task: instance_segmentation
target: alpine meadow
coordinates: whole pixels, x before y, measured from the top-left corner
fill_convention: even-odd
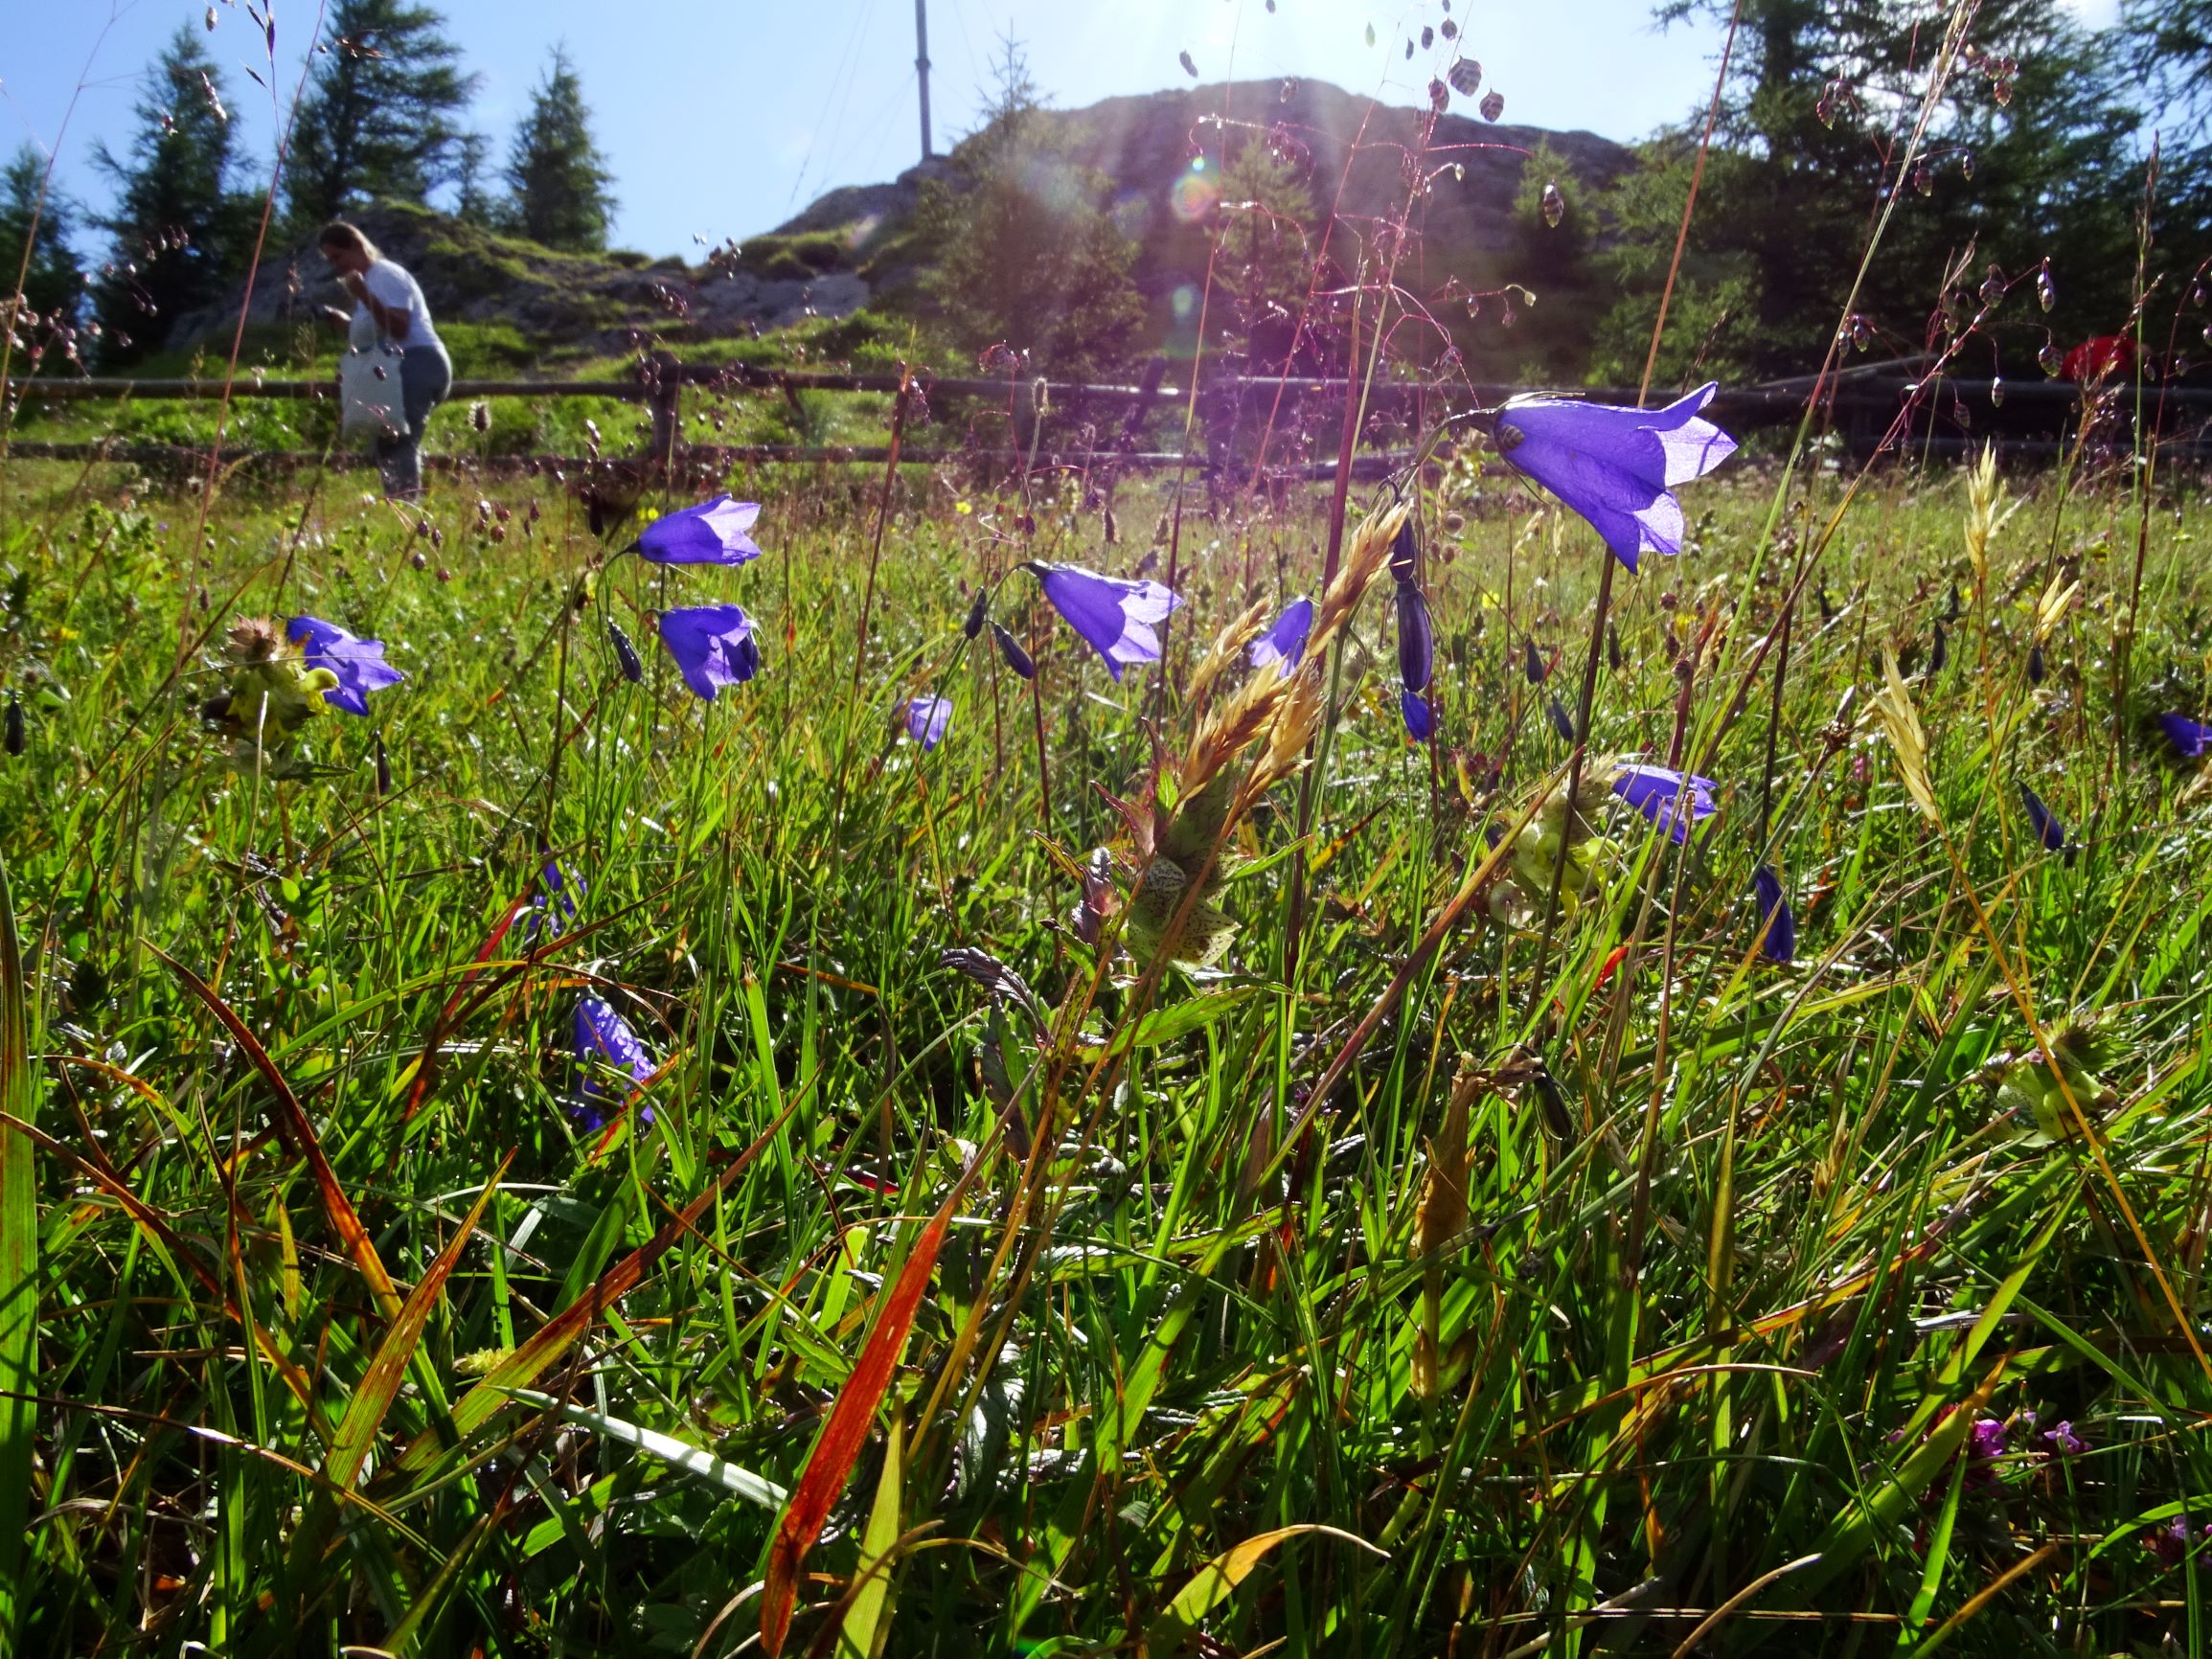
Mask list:
[[[914,84],[876,95],[920,160],[885,184],[851,169],[780,226],[650,256],[650,169],[717,205],[782,150],[641,151],[606,49],[498,0],[149,0],[151,63],[112,62],[131,6],[15,22],[89,63],[0,183],[0,1655],[837,1656],[2165,1656],[2212,1652],[2212,0],[1574,0],[1546,53],[1648,23],[1710,49],[1656,132],[1508,125],[1573,70],[1464,0],[1375,12],[1299,0],[1130,0],[1147,78],[1063,108],[1029,67],[1069,18],[1025,5],[996,42],[975,114],[943,104],[959,0],[917,5]],[[851,4],[760,93],[761,125],[843,152],[832,53],[906,20]],[[718,9],[664,0],[661,57]]]

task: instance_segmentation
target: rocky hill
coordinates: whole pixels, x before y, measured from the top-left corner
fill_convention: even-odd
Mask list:
[[[911,170],[891,182],[833,190],[780,227],[701,264],[632,254],[563,255],[422,209],[385,206],[364,212],[359,221],[388,252],[417,274],[439,319],[510,326],[525,339],[576,353],[622,352],[644,330],[663,339],[715,339],[776,330],[811,316],[846,316],[909,278],[901,243],[925,180],[950,174],[942,159]],[[1116,217],[1139,243],[1138,282],[1155,298],[1204,275],[1203,227],[1175,211],[1177,188],[1200,157],[1219,158],[1255,136],[1293,160],[1322,218],[1332,206],[1354,222],[1395,215],[1425,111],[1381,107],[1321,81],[1239,81],[1107,100],[1083,109],[1042,111],[1076,159],[1112,182]],[[1528,152],[1542,143],[1562,158],[1576,187],[1606,186],[1633,164],[1628,148],[1588,132],[1556,132],[1483,121],[1456,106],[1442,115],[1426,157],[1433,183],[1418,216],[1421,283],[1433,289],[1453,277],[1474,287],[1500,280],[1498,262],[1515,249],[1513,206]],[[252,320],[275,325],[342,299],[311,244],[285,250],[266,262],[253,297]],[[242,295],[235,291],[220,307],[181,319],[169,343],[188,345],[227,331]]]
[[[354,219],[384,252],[415,274],[439,323],[497,324],[550,352],[583,355],[624,352],[644,332],[666,340],[728,338],[783,328],[811,316],[844,316],[865,305],[871,292],[838,246],[810,264],[777,246],[693,266],[677,256],[654,260],[639,254],[581,255],[560,253],[422,208],[381,203],[357,214]],[[248,323],[268,326],[310,319],[318,306],[350,306],[311,240],[266,257],[253,291]],[[245,294],[241,283],[219,305],[180,317],[167,343],[172,349],[228,336]]]

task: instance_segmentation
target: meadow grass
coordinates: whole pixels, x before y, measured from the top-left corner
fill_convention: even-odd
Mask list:
[[[1546,703],[1575,707],[1602,548],[1580,521],[1455,468],[1417,507],[1440,655],[1437,741],[1409,744],[1397,716],[1389,595],[1377,583],[1334,647],[1311,761],[1240,815],[1217,852],[1237,933],[1210,969],[1133,961],[1072,922],[1092,848],[1133,855],[1114,796],[1144,808],[1249,682],[1239,651],[1199,672],[1219,629],[1321,585],[1322,497],[1267,505],[1125,483],[1113,547],[1078,486],[1014,492],[955,476],[762,472],[764,559],[733,572],[613,560],[544,481],[434,489],[422,527],[336,475],[200,506],[107,469],[8,468],[1,662],[27,718],[0,784],[30,1059],[0,1057],[16,1191],[0,1182],[0,1242],[35,1247],[35,1349],[0,1352],[35,1413],[14,1630],[22,1652],[738,1653],[791,1607],[787,1651],[827,1653],[2201,1652],[2212,1374],[2201,1307],[2212,1195],[2204,1001],[2212,805],[2151,721],[2206,710],[2201,500],[2037,474],[1975,561],[1958,471],[1776,477],[1745,462],[1688,494],[1692,547],[1613,585],[1617,656],[1599,671],[1591,751],[1695,763],[1722,807],[1682,847],[1613,802],[1602,891],[1550,926],[1490,920],[1494,851],[1568,761]],[[300,777],[202,728],[228,619],[309,612],[383,640],[407,683],[308,724]],[[1133,569],[1157,520],[1156,575],[1185,594],[1161,672],[1112,678],[1012,567],[1026,557]],[[684,692],[646,613],[719,598],[754,615],[766,666],[708,706]],[[580,1119],[569,1021],[586,992],[625,1013],[658,1068],[607,1126]],[[1893,651],[1925,736],[1932,818],[1915,807],[1873,706]],[[1800,930],[1793,965],[1763,961],[1750,877],[1778,870]],[[1029,683],[961,627],[976,585],[1041,667]],[[900,706],[928,693],[955,705],[936,749],[905,738]],[[2064,822],[2069,852],[2045,852],[2020,806],[2023,782]],[[643,684],[620,675],[609,618],[645,649]]]

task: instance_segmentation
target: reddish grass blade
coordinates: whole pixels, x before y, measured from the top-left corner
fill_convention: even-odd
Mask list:
[[[217,1016],[270,1088],[277,1106],[277,1129],[290,1150],[308,1164],[331,1226],[345,1245],[387,1321],[398,1319],[401,1301],[364,1226],[323,1152],[310,1123],[288,1083],[246,1024],[213,989],[189,968],[150,943],[148,948]]]
[[[430,1268],[420,1279],[380,1343],[366,1374],[350,1400],[326,1462],[326,1469],[334,1485],[351,1488],[357,1479],[402,1378],[407,1364],[428,1320],[512,1160],[512,1154],[502,1162]]]
[[[760,1625],[764,1648],[770,1656],[780,1654],[789,1629],[798,1585],[799,1567],[846,1485],[881,1398],[890,1383],[946,1232],[953,1206],[967,1187],[964,1179],[955,1188],[920,1236],[834,1406],[787,1508],[771,1548]]]
[[[110,1165],[82,1157],[74,1149],[11,1114],[0,1113],[0,1132],[22,1137],[39,1151],[61,1162],[71,1171],[97,1186],[151,1239],[165,1263],[190,1274],[221,1308],[225,1317],[245,1327],[246,1321],[225,1285],[164,1219],[136,1196]],[[312,1380],[254,1325],[249,1328],[265,1362],[275,1370],[301,1404],[318,1436],[328,1441],[330,1434]]]
[[[521,1344],[456,1402],[449,1416],[455,1434],[464,1438],[512,1401],[508,1391],[532,1385],[599,1321],[602,1313],[643,1282],[662,1255],[692,1229],[713,1202],[769,1146],[809,1091],[798,1092],[767,1128],[683,1210],[677,1213],[640,1248],[610,1269],[600,1281]],[[441,1433],[433,1428],[417,1437],[397,1461],[399,1470],[419,1474],[432,1467],[446,1446]]]

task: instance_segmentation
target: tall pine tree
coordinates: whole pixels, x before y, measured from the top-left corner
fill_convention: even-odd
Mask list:
[[[445,21],[438,11],[404,0],[334,0],[326,30],[327,44],[301,106],[286,173],[287,205],[297,227],[308,230],[370,198],[418,202],[451,177],[461,154],[462,133],[456,121],[478,85],[478,77],[460,73],[458,49],[444,34]]]
[[[2014,275],[2049,256],[2059,278],[2060,311],[2048,324],[2064,338],[2114,328],[2127,316],[2134,242],[2130,217],[2142,188],[2131,142],[2136,125],[2111,38],[2083,30],[2057,0],[1984,0],[1975,11],[1968,45],[1931,116],[1916,167],[1892,203],[1904,141],[1920,108],[1936,47],[1925,11],[1901,0],[1747,0],[1660,360],[1660,385],[1693,375],[1800,372],[1817,362],[1831,340],[1873,227],[1887,214],[1881,248],[1859,290],[1857,307],[1888,353],[1919,351],[1943,295],[1947,265],[1973,252],[1963,292],[1978,290],[1991,263]],[[1608,193],[1610,234],[1598,259],[1624,297],[1601,326],[1596,375],[1633,382],[1639,375],[1696,153],[1699,121],[1645,146],[1645,165]],[[1996,320],[2006,371],[2033,362],[2045,324],[2024,293]],[[1734,0],[1678,0],[1661,15],[1705,11],[1725,18]]]
[[[512,215],[516,230],[546,246],[569,251],[595,251],[604,247],[616,201],[609,190],[612,176],[590,132],[590,112],[583,101],[580,80],[564,47],[557,46],[528,112],[516,130],[506,176],[512,192]]]
[[[1040,106],[1017,43],[1008,38],[994,102],[984,127],[959,144],[949,158],[950,177],[925,181],[918,217],[930,270],[923,288],[957,347],[973,353],[998,343],[1030,354],[1037,368],[1059,377],[1081,376],[1125,360],[1143,318],[1143,306],[1132,280],[1137,249],[1106,212],[1111,181],[1075,162],[1048,124],[1037,118]]]
[[[25,247],[35,238],[21,291],[30,309],[67,326],[75,323],[81,298],[82,272],[68,241],[74,230],[72,208],[56,192],[47,193],[41,205],[40,195],[47,170],[43,156],[27,143],[0,173],[0,295],[11,290],[17,272],[24,267]]]
[[[104,361],[127,362],[165,340],[179,315],[214,301],[242,267],[258,216],[258,202],[232,190],[235,154],[219,69],[190,24],[181,26],[147,73],[129,148],[119,158],[103,145],[94,150],[94,165],[115,184],[115,206],[98,223],[113,236],[111,254],[95,291]]]

